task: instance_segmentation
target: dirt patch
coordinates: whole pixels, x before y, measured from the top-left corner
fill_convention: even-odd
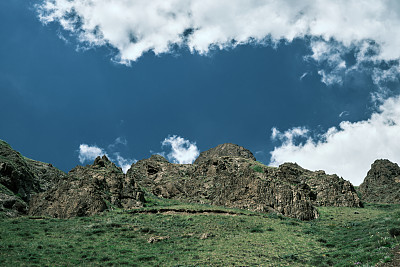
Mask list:
[[[173,209],[161,209],[139,210],[134,210],[129,212],[129,213],[134,214],[139,214],[137,213],[146,214],[156,214],[175,215],[177,214],[182,215],[221,215],[232,216],[245,215],[250,216],[254,216],[256,215],[242,213],[225,211],[221,210],[195,210],[179,209],[175,209],[171,208]]]

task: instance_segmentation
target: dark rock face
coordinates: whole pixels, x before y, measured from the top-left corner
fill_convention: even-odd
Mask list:
[[[375,161],[372,165],[359,189],[362,195],[364,201],[374,203],[393,203],[397,204],[400,203],[400,167],[395,163],[393,163],[386,159],[381,159]]]
[[[256,161],[256,159],[252,153],[248,150],[243,147],[230,143],[227,143],[219,145],[216,147],[200,153],[199,157],[195,160],[194,164],[199,164],[209,159],[221,157],[225,156],[242,158],[249,159]]]
[[[103,211],[108,208],[117,207],[128,209],[142,206],[144,201],[144,194],[137,186],[133,179],[126,177],[122,170],[113,163],[109,161],[107,157],[103,156],[102,158],[98,157],[95,160],[93,165],[84,166],[78,166],[68,173],[68,179],[61,181],[52,189],[40,194],[35,195],[30,202],[29,214],[36,216],[42,215],[60,218],[68,218],[78,216],[89,216]]]
[[[23,157],[20,153],[14,150],[5,142],[0,140],[0,183],[3,187],[3,190],[0,190],[0,209],[1,209],[11,216],[25,213],[27,210],[27,203],[33,195],[39,192],[42,192],[51,188],[60,180],[65,179],[66,175],[65,173],[55,168],[50,164],[40,162]],[[9,203],[15,203],[12,205]]]

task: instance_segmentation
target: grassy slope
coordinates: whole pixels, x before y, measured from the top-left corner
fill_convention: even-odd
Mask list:
[[[234,209],[226,209],[202,205],[192,205],[171,201],[153,199],[146,208],[141,209],[144,213],[131,213],[118,210],[107,212],[97,216],[65,220],[57,219],[34,219],[26,217],[0,220],[0,265],[12,266],[19,265],[121,265],[125,264],[141,266],[152,265],[174,266],[179,265],[212,265],[225,266],[230,265],[313,266],[335,265],[340,266],[353,266],[358,262],[372,265],[380,261],[388,261],[389,249],[399,244],[398,240],[389,236],[388,229],[400,225],[400,207],[396,205],[367,205],[365,209],[345,208],[319,208],[321,218],[312,222],[303,222],[274,215],[269,215]],[[158,214],[144,212],[170,208],[176,210],[208,211],[215,210],[227,211],[236,215],[217,214],[168,213]],[[148,243],[149,238],[155,236],[170,237],[159,242]],[[199,238],[205,233],[209,234],[206,239]]]

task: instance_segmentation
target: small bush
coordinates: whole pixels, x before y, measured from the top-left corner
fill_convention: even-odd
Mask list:
[[[390,236],[395,237],[400,236],[400,228],[391,228],[389,231]]]
[[[263,233],[264,231],[261,227],[257,226],[258,227],[254,227],[250,229],[250,232],[253,233]]]
[[[151,234],[156,232],[155,231],[147,227],[140,229],[140,232],[145,233]]]

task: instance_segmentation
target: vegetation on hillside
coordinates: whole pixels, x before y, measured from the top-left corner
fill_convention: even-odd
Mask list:
[[[206,205],[180,203],[175,200],[166,200],[153,197],[148,199],[146,207],[130,211],[114,210],[90,217],[80,217],[69,219],[59,219],[39,217],[0,218],[0,262],[5,266],[44,265],[92,265],[173,266],[216,265],[220,266],[239,265],[294,266],[352,266],[357,265],[366,266],[390,260],[390,249],[399,244],[397,237],[392,237],[388,232],[400,226],[400,205],[368,205],[364,208],[326,207],[319,207],[320,218],[309,223],[273,214],[265,214],[235,209],[230,209]]]

